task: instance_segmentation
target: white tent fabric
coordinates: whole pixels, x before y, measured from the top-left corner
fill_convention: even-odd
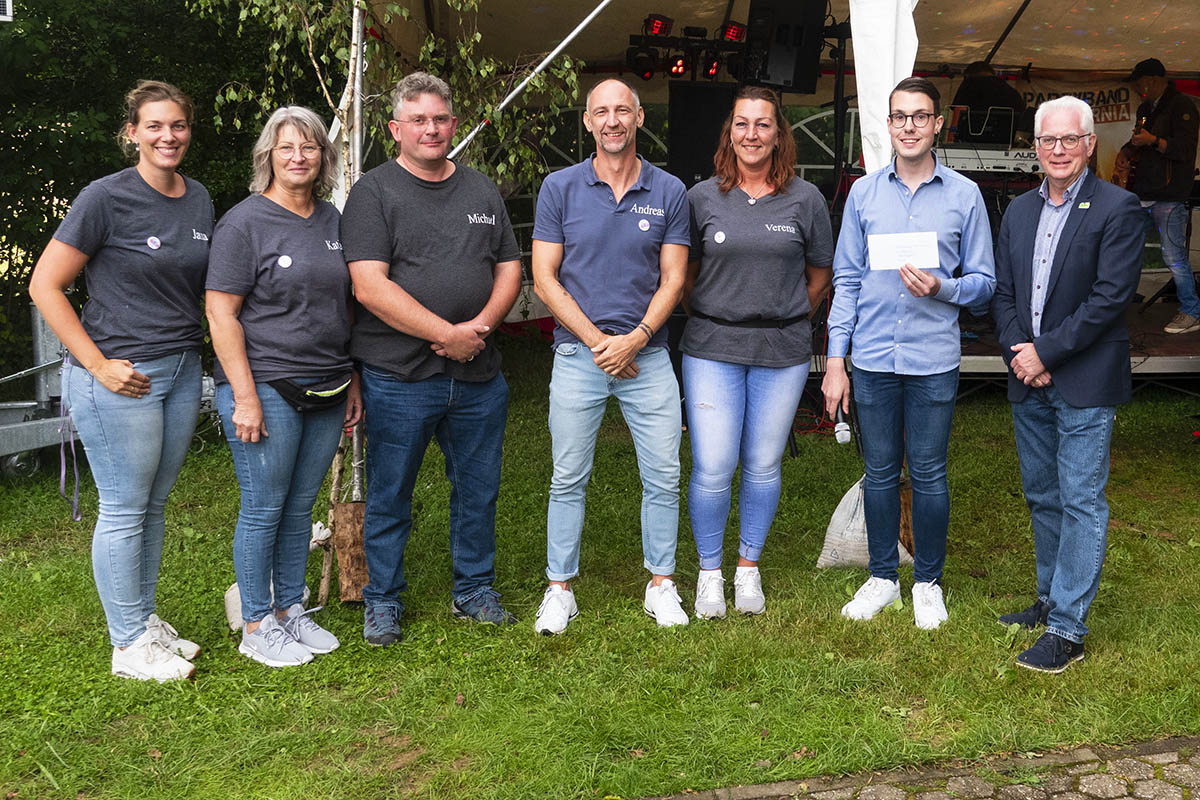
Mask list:
[[[850,14],[864,165],[868,173],[883,167],[890,160],[892,150],[887,128],[888,95],[898,81],[911,75],[917,53],[918,41],[913,15],[918,0],[850,0]]]

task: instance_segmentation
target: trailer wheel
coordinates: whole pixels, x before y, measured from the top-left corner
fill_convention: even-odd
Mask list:
[[[34,476],[37,472],[41,465],[41,456],[39,451],[31,450],[9,455],[0,460],[0,472],[8,477],[27,478]]]

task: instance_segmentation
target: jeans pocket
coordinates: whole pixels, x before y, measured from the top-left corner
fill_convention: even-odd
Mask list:
[[[555,346],[555,355],[572,356],[578,352],[580,346],[580,342],[564,342]]]

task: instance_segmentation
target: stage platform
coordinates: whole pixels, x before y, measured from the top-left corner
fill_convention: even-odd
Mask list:
[[[1175,301],[1159,301],[1144,310],[1140,302],[1133,304],[1125,314],[1131,341],[1131,364],[1134,378],[1151,379],[1200,375],[1200,332],[1170,335],[1161,330],[1178,310]],[[1006,370],[994,332],[988,332],[975,341],[964,340],[960,373],[961,379],[988,379],[1005,376]],[[1152,296],[1170,277],[1169,273],[1157,271],[1146,275],[1139,290],[1146,297]]]

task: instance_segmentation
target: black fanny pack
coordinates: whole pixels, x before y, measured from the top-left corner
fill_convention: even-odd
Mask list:
[[[352,381],[353,373],[348,371],[305,385],[299,384],[290,379],[275,379],[267,382],[281,397],[286,402],[299,412],[306,412],[326,410],[345,402],[347,390]]]

